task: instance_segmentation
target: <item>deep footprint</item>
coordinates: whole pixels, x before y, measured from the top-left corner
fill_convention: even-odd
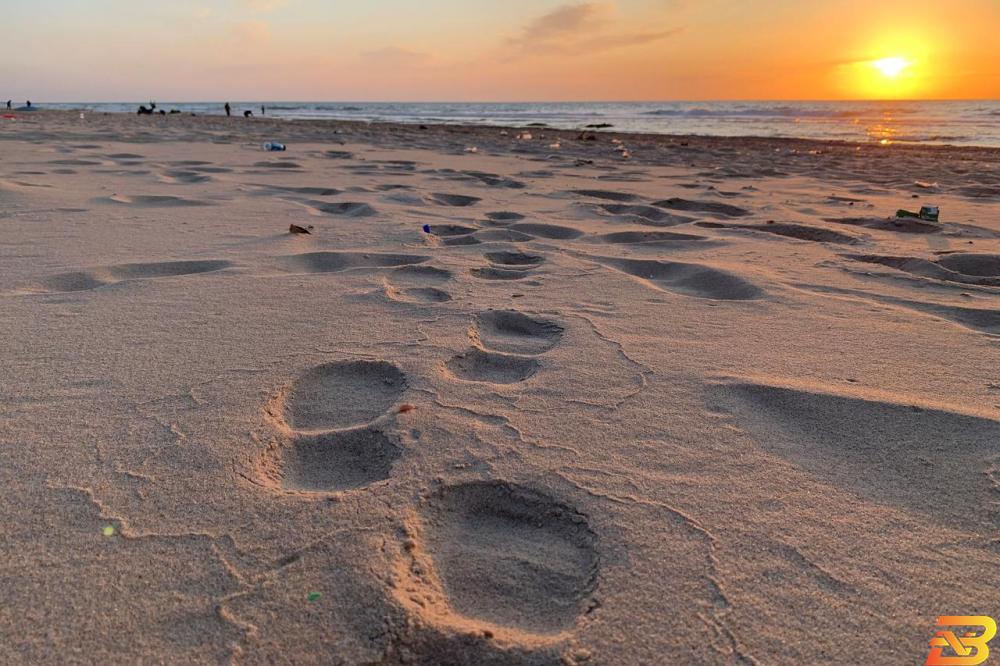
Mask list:
[[[351,427],[368,423],[385,413],[394,405],[406,389],[406,376],[394,365],[385,361],[358,360],[327,363],[308,370],[295,382],[283,397],[283,418],[290,428],[300,431],[317,431]]]
[[[366,428],[355,430],[317,435],[296,437],[280,451],[280,460],[276,460],[281,486],[284,490],[306,492],[331,492],[349,490],[363,487],[377,481],[389,478],[393,464],[401,455],[401,449],[391,442],[384,433]]]
[[[447,367],[455,378],[467,381],[500,384],[511,384],[523,381],[535,374],[541,365],[534,359],[489,352],[477,348],[473,348],[466,352],[456,356],[447,362]]]
[[[554,347],[560,340],[564,331],[563,327],[553,322],[543,319],[537,319],[515,310],[498,310],[481,313],[477,318],[475,334],[483,346],[495,351],[508,353],[533,355],[542,353]]]
[[[596,586],[599,558],[596,548],[597,539],[584,515],[546,495],[528,488],[500,481],[485,481],[445,487],[429,500],[423,512],[426,546],[452,609],[461,615],[538,634],[556,633],[571,627],[584,610]]]

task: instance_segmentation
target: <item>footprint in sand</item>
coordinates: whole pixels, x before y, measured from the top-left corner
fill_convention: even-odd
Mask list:
[[[268,449],[258,465],[257,475],[263,484],[286,491],[326,493],[357,489],[389,477],[393,464],[402,454],[401,448],[373,424],[400,399],[407,387],[406,377],[398,367],[385,361],[334,361],[311,368],[278,394],[268,411],[289,433],[284,440]]]
[[[164,207],[187,207],[210,206],[211,202],[195,199],[186,199],[181,197],[165,195],[125,195],[115,194],[108,197],[99,197],[96,202],[111,203],[143,208]]]
[[[587,197],[608,200],[618,202],[629,202],[637,200],[639,197],[630,193],[606,190],[585,189],[579,190],[571,190],[570,192],[577,195]]]
[[[516,223],[507,228],[536,237],[558,240],[570,240],[581,237],[584,233],[577,229],[555,225],[539,223]]]
[[[506,242],[515,243],[526,242],[534,240],[534,236],[519,231],[502,228],[494,228],[490,229],[486,229],[476,232],[475,237],[483,242]]]
[[[315,432],[353,427],[368,423],[387,411],[400,398],[406,387],[405,375],[394,365],[384,361],[340,361],[317,366],[307,371],[293,383],[283,400],[283,418],[290,428],[304,432]]]
[[[88,290],[131,280],[136,280],[171,277],[213,272],[233,266],[231,262],[222,260],[201,260],[170,262],[121,264],[81,271],[59,274],[43,280],[38,286],[38,290],[44,292],[67,292]]]
[[[426,614],[440,622],[467,626],[470,620],[488,625],[494,633],[508,631],[544,636],[559,634],[573,627],[578,617],[586,611],[597,584],[600,560],[597,549],[597,538],[583,514],[545,494],[526,487],[502,481],[480,481],[444,487],[428,499],[418,516],[414,517],[408,549],[413,564],[404,568],[396,592],[415,613]]]
[[[524,270],[537,267],[544,262],[544,257],[527,253],[506,251],[499,251],[495,252],[488,252],[483,255],[491,264],[501,266],[510,269]]]
[[[540,367],[540,363],[535,359],[486,351],[478,348],[473,348],[468,351],[455,356],[444,365],[452,376],[463,381],[499,384],[512,384],[522,382],[534,375]]]
[[[442,303],[452,300],[452,295],[437,286],[451,279],[452,273],[447,270],[432,266],[410,265],[394,269],[389,274],[392,281],[385,284],[385,295],[392,300],[414,304],[433,304]],[[416,286],[400,286],[400,283],[408,283]]]
[[[478,197],[463,195],[436,193],[427,196],[427,200],[438,205],[456,207],[468,207],[482,200]]]
[[[535,355],[540,354],[554,347],[561,339],[564,331],[563,327],[551,321],[533,317],[515,310],[494,310],[478,314],[475,327],[470,333],[474,342],[478,342],[482,347],[495,351],[512,354]]]
[[[840,244],[857,244],[863,242],[859,238],[829,229],[789,223],[778,223],[770,222],[766,224],[727,224],[711,222],[697,222],[696,225],[705,228],[747,230],[776,235],[803,241]]]
[[[499,281],[507,281],[520,280],[527,277],[527,273],[523,271],[501,269],[494,267],[487,267],[483,268],[474,268],[470,269],[470,274],[477,278],[484,280]]]
[[[280,486],[286,490],[309,492],[343,491],[360,488],[377,481],[389,478],[393,463],[401,456],[402,450],[390,441],[383,432],[367,428],[342,432],[296,437],[284,448],[280,473]]]
[[[275,257],[275,262],[281,270],[292,273],[327,273],[340,272],[353,269],[373,268],[403,266],[421,263],[430,260],[428,256],[393,254],[350,252],[316,252]]]
[[[662,227],[675,226],[693,222],[695,218],[675,215],[656,207],[643,205],[609,204],[598,204],[598,208],[624,221],[649,226]]]
[[[752,300],[762,298],[766,293],[755,285],[731,273],[699,264],[650,260],[627,259],[608,257],[588,257],[592,260],[637,278],[645,284],[664,291],[674,292],[694,297],[717,300]]]
[[[679,248],[696,246],[701,248],[720,243],[708,237],[699,235],[673,232],[645,231],[625,231],[605,234],[592,238],[594,242],[616,245],[633,245],[653,247],[662,247]]]
[[[708,391],[713,407],[732,415],[766,451],[783,458],[808,473],[869,500],[927,514],[948,523],[995,533],[1000,511],[996,498],[999,487],[995,466],[1000,457],[1000,422],[938,409],[833,394],[815,390],[782,387],[756,383],[740,382],[714,386]]]
[[[716,216],[729,217],[742,217],[750,215],[750,211],[733,205],[707,201],[698,201],[679,198],[672,198],[656,202],[653,205],[658,207],[689,212],[696,212],[705,213]]]
[[[486,219],[491,223],[498,226],[505,226],[509,224],[523,220],[526,217],[522,214],[510,211],[498,211],[494,212],[489,212],[485,214]]]
[[[325,214],[351,218],[370,217],[378,214],[377,210],[366,203],[360,202],[327,202],[312,200],[307,200],[298,202],[317,214]]]

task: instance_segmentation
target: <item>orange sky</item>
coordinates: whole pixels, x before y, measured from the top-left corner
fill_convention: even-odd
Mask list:
[[[838,0],[625,0],[570,3],[546,0],[371,0],[362,4],[318,0],[177,0],[167,3],[140,3],[121,0],[5,0],[5,57],[0,64],[0,96],[52,101],[247,99],[331,100],[628,100],[932,98],[1000,98],[1000,1],[996,0]],[[910,65],[894,79],[881,74],[869,61],[890,57],[902,58]]]

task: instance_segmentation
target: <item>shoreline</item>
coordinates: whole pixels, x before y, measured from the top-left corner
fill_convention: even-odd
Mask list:
[[[963,151],[1000,159],[1000,146],[954,144],[889,140],[886,144],[875,141],[794,137],[774,137],[754,135],[724,135],[680,133],[641,132],[608,128],[560,128],[532,123],[524,124],[485,124],[431,121],[400,122],[326,118],[282,118],[270,116],[246,118],[219,114],[197,114],[188,112],[142,116],[130,112],[89,111],[84,108],[70,110],[38,108],[29,112],[12,110],[19,120],[27,120],[38,114],[75,120],[82,111],[91,117],[132,117],[149,122],[161,119],[196,119],[201,122],[215,123],[219,121],[238,123],[270,124],[275,127],[345,129],[376,128],[423,131],[436,130],[455,133],[521,132],[554,133],[559,139],[574,139],[582,133],[595,134],[602,137],[674,144],[693,141],[708,142],[740,142],[762,147],[789,145],[812,147],[837,147],[925,151]]]

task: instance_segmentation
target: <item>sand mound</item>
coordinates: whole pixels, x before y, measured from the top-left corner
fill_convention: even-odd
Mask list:
[[[990,459],[1000,455],[1000,422],[933,409],[753,383],[716,386],[711,393],[717,405],[732,412],[764,449],[837,486],[858,493],[870,501],[893,504],[904,509],[919,511],[943,520],[993,530],[1000,515],[995,499],[996,488],[988,474]]]
[[[888,218],[866,217],[846,217],[844,218],[824,218],[825,222],[854,226],[858,226],[877,230],[916,234],[926,234],[939,233],[943,230],[939,224],[928,222],[913,218]]]
[[[947,257],[936,262],[916,257],[876,255],[844,255],[856,261],[887,266],[910,274],[942,281],[985,286],[1000,286],[1000,276],[983,276],[979,274],[968,274],[957,272],[948,268],[943,265]],[[948,263],[957,268],[970,268],[980,272],[989,272],[992,267],[991,255],[963,255]]]
[[[990,277],[1000,277],[1000,255],[990,254],[956,253],[946,255],[937,260],[937,264],[951,271],[969,276]]]

